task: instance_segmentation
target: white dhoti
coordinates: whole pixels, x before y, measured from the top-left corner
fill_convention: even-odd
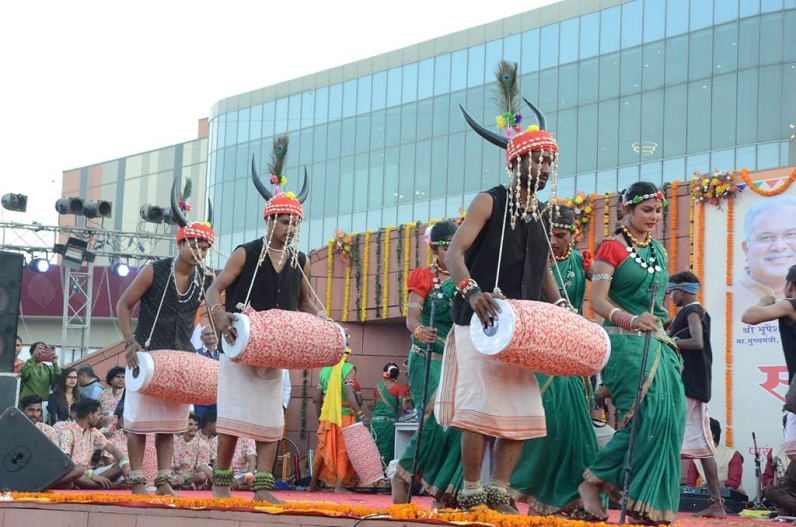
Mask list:
[[[681,451],[681,458],[686,459],[704,459],[714,457],[716,449],[710,428],[708,412],[708,404],[698,400],[686,397],[686,422],[683,445]]]
[[[513,440],[522,440],[546,436],[545,414],[538,383],[533,372],[498,360],[482,354],[475,349],[470,338],[468,326],[455,325],[447,339],[440,383],[435,404],[435,415],[440,424],[474,432],[489,436]]]
[[[783,448],[786,455],[790,456],[796,454],[796,414],[790,412],[786,413],[785,435],[783,444]]]
[[[233,362],[223,354],[219,358],[219,367],[216,429],[218,433],[248,437],[261,442],[271,442],[281,440],[284,430],[284,417],[282,405],[282,388],[283,370],[250,366]]]
[[[134,392],[128,389],[125,393],[124,408],[124,427],[126,431],[137,434],[157,433],[166,434],[175,434],[185,432],[188,427],[188,418],[190,411],[190,404],[182,404]]]

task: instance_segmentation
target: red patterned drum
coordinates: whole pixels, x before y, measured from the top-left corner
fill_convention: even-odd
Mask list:
[[[611,346],[607,333],[598,325],[568,310],[548,303],[523,300],[508,300],[496,299],[501,311],[494,327],[485,331],[476,314],[471,318],[470,334],[474,347],[482,354],[494,357],[504,362],[549,375],[558,376],[590,376],[602,370],[610,356]]]
[[[232,361],[258,367],[293,369],[318,368],[337,364],[343,356],[345,345],[345,337],[343,329],[334,323],[308,313],[274,309],[260,312],[247,308],[244,313],[236,314],[237,319],[232,325],[237,331],[237,338],[232,346],[222,339],[223,351]]]
[[[137,352],[139,367],[137,373],[127,367],[125,377],[125,387],[134,392],[180,403],[207,405],[216,403],[219,362],[196,353],[170,350],[157,350],[150,353]]]
[[[358,423],[345,427],[342,429],[346,451],[353,467],[356,472],[359,479],[359,485],[364,486],[368,485],[383,478],[384,474],[380,453],[374,439],[368,430],[362,423]]]

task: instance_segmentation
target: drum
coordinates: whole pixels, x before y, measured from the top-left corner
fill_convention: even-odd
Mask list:
[[[219,362],[196,353],[170,350],[159,350],[149,353],[137,352],[139,366],[136,370],[126,369],[125,380],[126,389],[146,395],[185,404],[196,404],[205,405],[216,404]]]
[[[384,474],[381,458],[378,448],[372,436],[367,428],[361,423],[357,423],[346,427],[342,430],[346,451],[353,467],[356,472],[359,479],[359,485],[366,486],[383,478]]]
[[[495,325],[485,330],[477,316],[473,314],[470,327],[470,334],[474,347],[481,353],[511,364],[548,375],[561,376],[589,376],[601,371],[609,359],[611,347],[609,337],[602,327],[577,314],[552,304],[533,301],[496,299],[501,311]]]
[[[345,345],[345,335],[343,329],[334,323],[308,313],[274,309],[257,312],[248,307],[244,312],[236,314],[237,320],[232,323],[237,332],[237,338],[232,346],[222,339],[223,352],[234,362],[260,367],[287,369],[296,369],[319,368],[337,364],[343,356]]]

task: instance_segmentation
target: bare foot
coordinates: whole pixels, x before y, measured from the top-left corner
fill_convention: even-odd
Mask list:
[[[607,514],[602,505],[599,488],[595,485],[584,481],[578,487],[578,492],[583,503],[583,508],[586,513],[597,518],[607,518]]]
[[[213,498],[227,498],[231,497],[231,486],[223,486],[213,485],[212,492]]]
[[[156,495],[179,496],[174,490],[169,483],[165,483],[157,487]]]
[[[392,504],[404,504],[408,502],[408,498],[409,484],[396,475],[391,478],[391,488]]]
[[[491,509],[502,514],[510,514],[514,515],[519,514],[519,511],[510,505],[508,504],[490,504],[489,507]]]
[[[341,483],[339,483],[335,486],[334,491],[334,493],[339,494],[353,494],[353,492],[344,487],[343,487]]]
[[[131,490],[133,495],[148,495],[148,493],[146,489],[146,485],[141,484],[139,485],[132,485]]]
[[[259,490],[254,493],[254,501],[259,502],[267,502],[273,504],[279,504],[284,502],[279,499],[268,490]]]
[[[702,511],[694,514],[694,516],[698,517],[711,518],[715,518],[722,519],[727,517],[726,511],[723,506],[721,502],[717,500],[710,504],[710,506]]]
[[[531,506],[529,506],[527,515],[530,516],[543,516]]]

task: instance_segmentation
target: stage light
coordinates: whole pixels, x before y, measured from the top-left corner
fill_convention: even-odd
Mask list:
[[[78,238],[70,237],[65,244],[56,244],[52,251],[63,256],[63,265],[71,269],[80,269],[83,262],[93,262],[95,258],[95,254],[87,250],[88,244],[87,242]]]
[[[176,223],[175,219],[170,208],[165,208],[163,214],[163,222],[169,225],[177,224]]]
[[[98,217],[107,218],[111,218],[112,205],[109,201],[99,200],[87,202],[83,205],[83,215],[88,218],[94,218]]]
[[[63,197],[65,198],[58,199],[55,204],[55,210],[62,215],[67,215],[71,214],[78,215],[82,213],[83,209],[83,200],[79,198],[69,197]]]
[[[29,262],[29,267],[34,271],[40,273],[46,273],[49,269],[50,265],[49,261],[45,258],[34,258]]]
[[[2,207],[10,211],[26,212],[27,202],[28,197],[25,195],[12,193],[8,193],[2,196]]]
[[[111,268],[111,272],[117,276],[123,278],[128,277],[130,270],[129,266],[125,263],[116,261],[118,262],[113,263]]]
[[[162,223],[163,221],[164,211],[162,207],[157,206],[149,204],[146,204],[141,207],[140,212],[140,216],[143,221],[153,223]]]

